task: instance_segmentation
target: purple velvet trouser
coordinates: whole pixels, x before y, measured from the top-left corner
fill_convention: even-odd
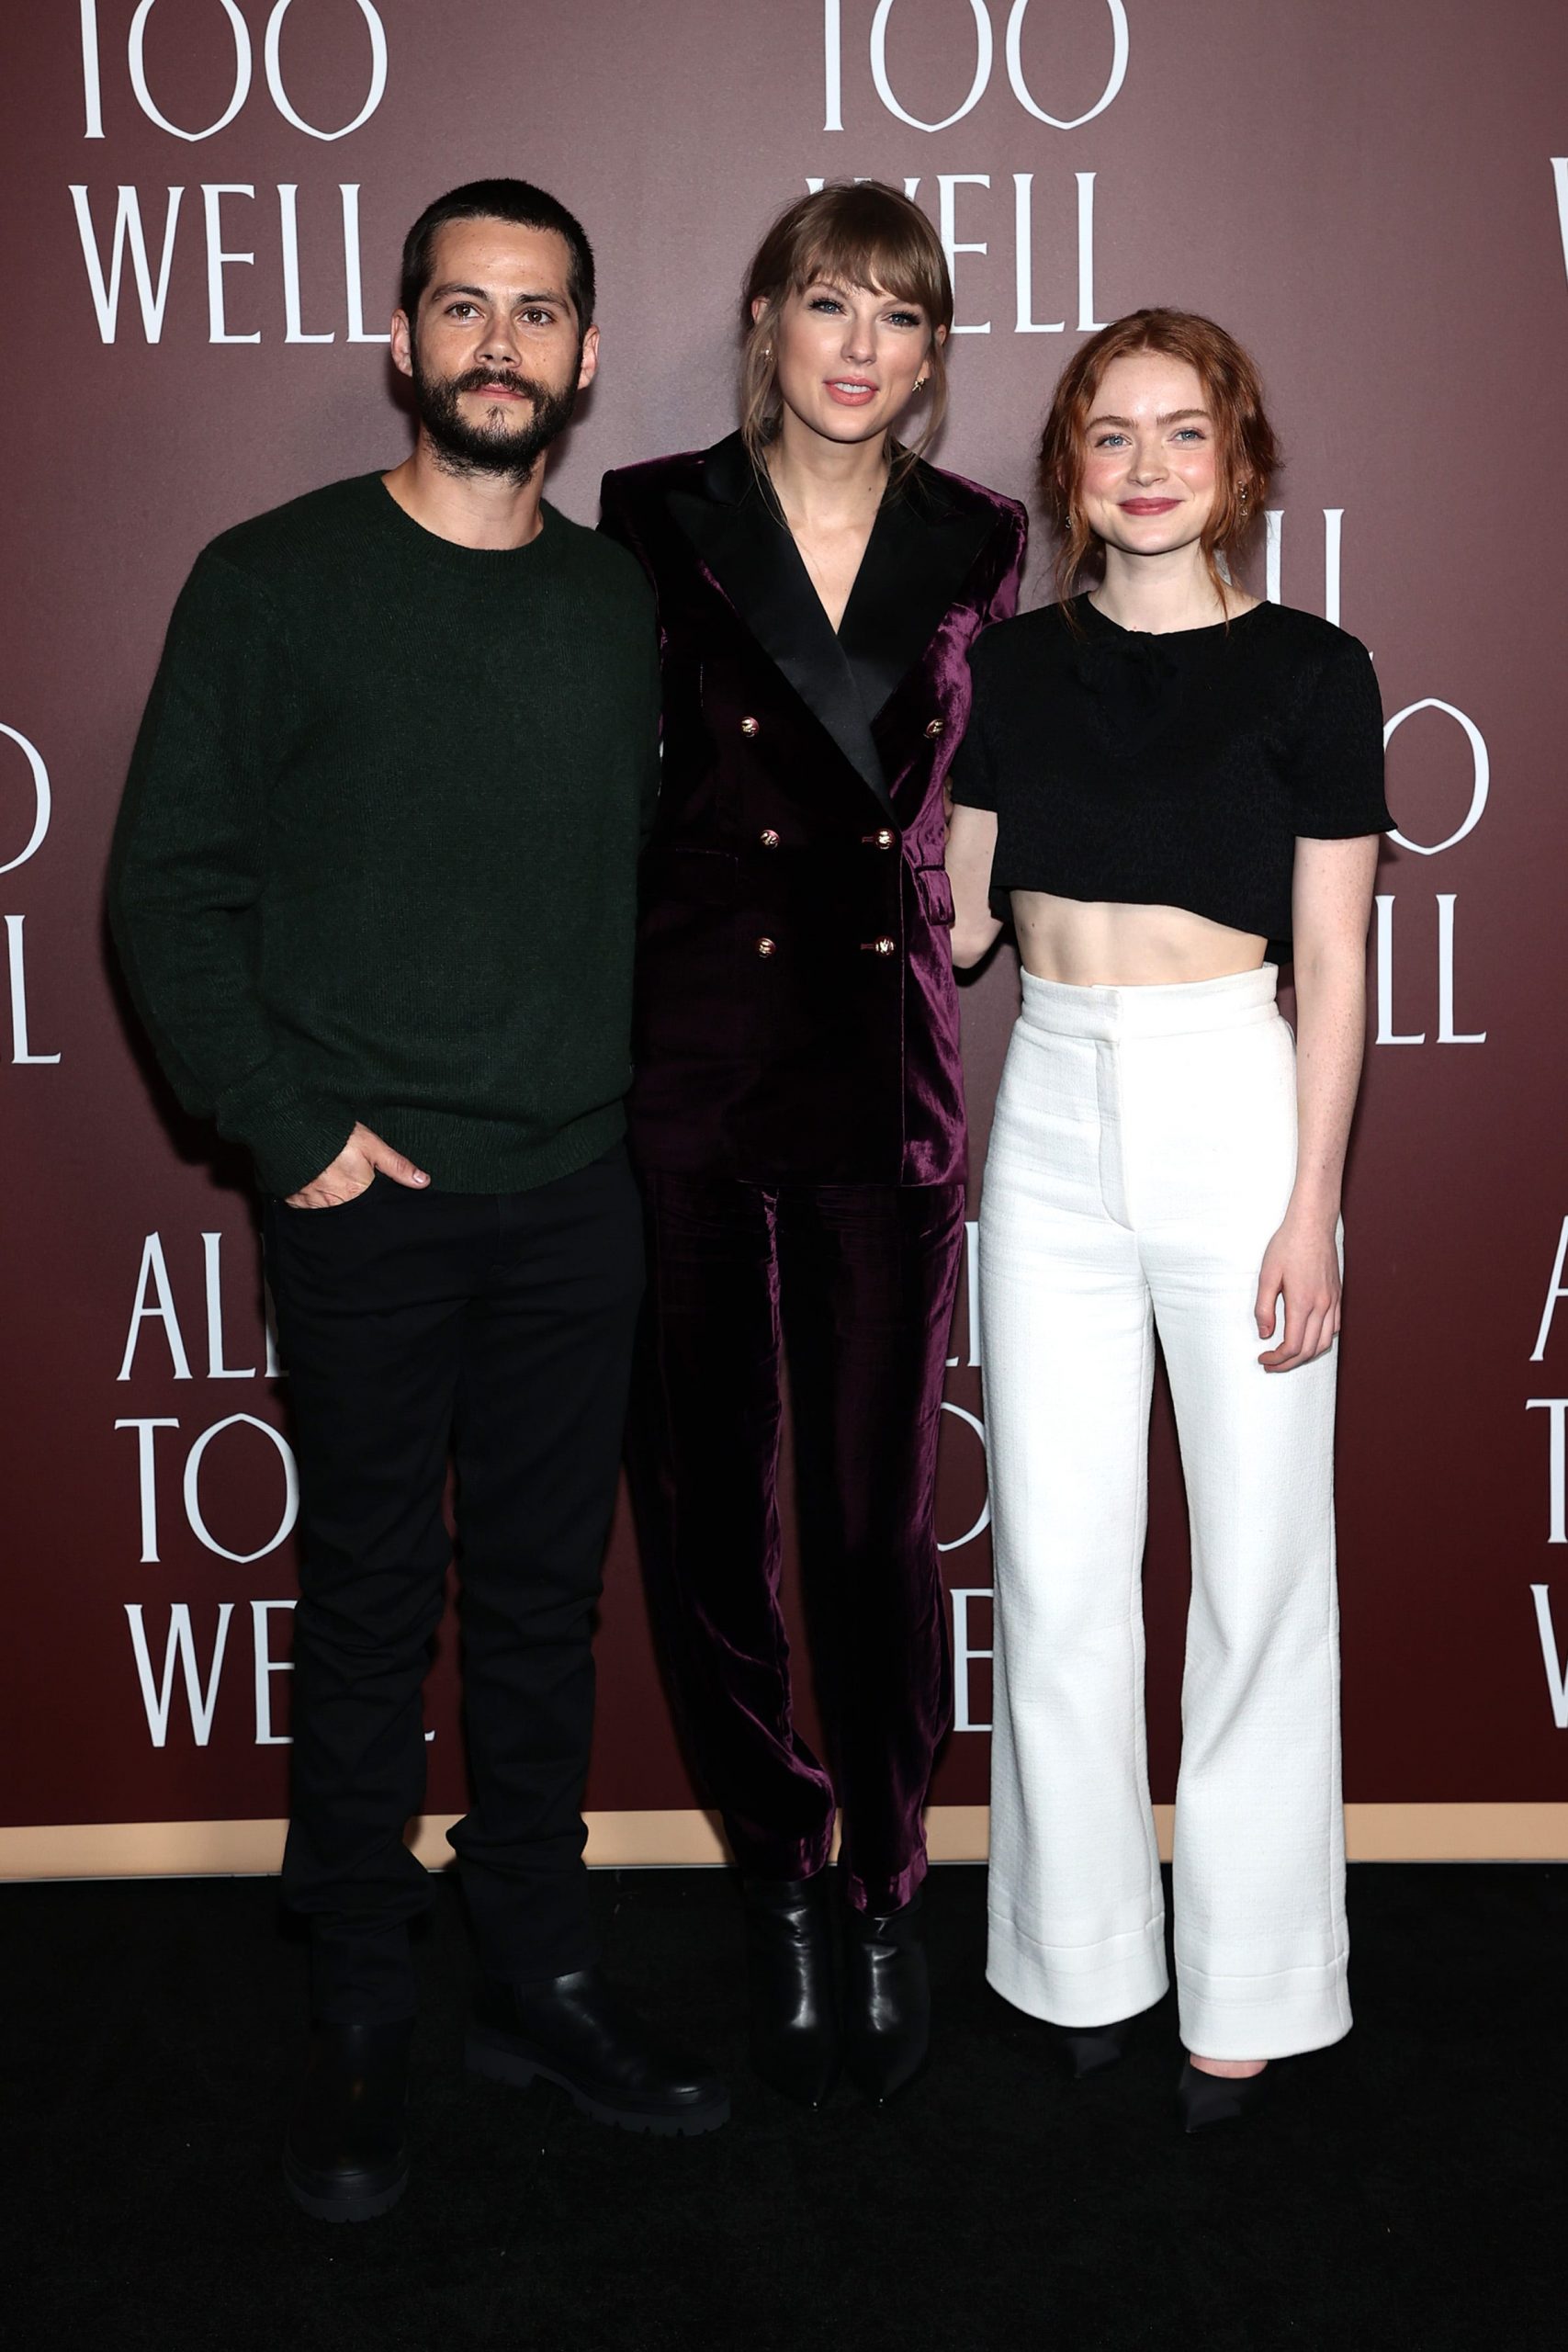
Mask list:
[[[837,1808],[842,1807],[842,1857],[852,1903],[879,1912],[907,1903],[926,1873],[923,1809],[935,1752],[951,1717],[951,1657],[935,1536],[934,1474],[943,1367],[964,1230],[963,1186],[762,1185],[654,1171],[643,1177],[649,1213],[649,1285],[633,1416],[633,1482],[650,1600],[692,1757],[744,1871],[784,1881],[812,1875],[828,1862]],[[780,1601],[779,1443],[786,1361],[796,1463],[803,1597],[829,1763],[816,1758],[794,1724],[788,1643]]]

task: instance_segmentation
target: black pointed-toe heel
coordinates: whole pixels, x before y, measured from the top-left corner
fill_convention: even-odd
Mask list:
[[[787,1883],[748,1878],[743,1883],[751,2060],[758,2074],[773,2087],[808,2108],[818,2109],[830,2095],[840,2066],[840,2035],[835,1960],[835,1925],[827,1872]]]
[[[1078,2081],[1112,2066],[1124,2056],[1136,2018],[1128,2018],[1098,2027],[1084,2029],[1055,2028],[1055,2040],[1072,2078]]]
[[[1255,2114],[1269,2095],[1274,2069],[1269,2064],[1257,2075],[1236,2078],[1213,2075],[1194,2067],[1190,2059],[1185,2062],[1177,2087],[1178,2109],[1184,2132],[1190,2134],[1224,2123],[1243,2120]]]

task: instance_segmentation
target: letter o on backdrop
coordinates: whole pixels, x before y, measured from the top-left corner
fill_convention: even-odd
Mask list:
[[[253,1415],[240,1413],[214,1423],[195,1441],[187,1458],[184,1477],[184,1501],[186,1517],[194,1533],[206,1548],[218,1556],[240,1564],[250,1564],[268,1555],[283,1543],[294,1527],[299,1509],[299,1485],[294,1455],[285,1437],[275,1427]],[[216,1540],[207,1527],[199,1504],[199,1476],[202,1460],[209,1444],[221,1430],[243,1423],[259,1429],[276,1450],[283,1463],[285,1480],[284,1509],[276,1532],[258,1548],[251,1552],[232,1551]]]
[[[213,123],[202,130],[188,130],[168,119],[152,96],[145,72],[144,52],[146,27],[157,0],[141,0],[129,30],[129,70],[136,98],[145,115],[166,133],[193,143],[213,137],[233,121],[243,106],[250,90],[253,70],[253,53],[248,28],[234,0],[219,0],[231,27],[235,55],[235,85],[227,110]]]
[[[1033,98],[1023,74],[1021,40],[1031,0],[1014,0],[1007,28],[1005,46],[1009,78],[1017,99],[1032,117],[1055,129],[1069,130],[1080,127],[1107,110],[1120,93],[1127,71],[1130,46],[1129,28],[1123,0],[1108,0],[1113,35],[1113,54],[1110,76],[1099,100],[1077,117],[1057,118],[1042,107]]]
[[[370,35],[372,63],[369,91],[358,115],[338,130],[323,130],[305,120],[293,106],[283,83],[280,60],[281,28],[294,0],[276,0],[267,23],[264,46],[265,69],[269,90],[279,113],[296,129],[318,141],[333,141],[351,135],[371,119],[382,101],[388,80],[388,48],[383,23],[371,0],[355,0]]]
[[[1432,696],[1411,704],[1390,718],[1383,729],[1385,752],[1398,728],[1412,716],[1424,709],[1436,709],[1455,720],[1467,737],[1472,758],[1472,785],[1470,807],[1461,825],[1446,840],[1431,845],[1416,842],[1395,828],[1387,836],[1401,846],[1419,854],[1436,855],[1456,845],[1476,829],[1486,806],[1489,790],[1489,757],[1485,741],[1474,722],[1456,707]]]
[[[47,767],[35,746],[17,729],[0,722],[0,735],[20,747],[30,770],[35,797],[35,817],[32,830],[24,847],[17,855],[0,865],[0,874],[7,873],[26,864],[38,851],[48,832],[51,812],[51,795]]]
[[[980,1512],[974,1524],[963,1534],[946,1543],[938,1542],[938,1553],[946,1553],[963,1548],[985,1532],[990,1522],[990,1509],[987,1479],[987,1490]],[[980,1442],[983,1457],[987,1456],[986,1431],[980,1419],[965,1408],[943,1398],[941,1410],[953,1415],[973,1430]]]
[[[870,51],[873,77],[879,97],[889,111],[907,125],[929,132],[945,130],[965,118],[976,105],[988,85],[993,63],[993,32],[986,0],[969,0],[976,34],[976,64],[974,81],[965,100],[954,112],[939,122],[926,122],[906,110],[892,92],[886,71],[886,32],[895,0],[879,0],[871,32]]]

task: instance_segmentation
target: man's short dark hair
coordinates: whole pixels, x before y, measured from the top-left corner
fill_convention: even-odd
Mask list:
[[[440,227],[453,220],[493,218],[517,225],[558,233],[566,243],[570,257],[566,291],[575,311],[580,335],[594,322],[595,274],[592,251],[581,223],[558,200],[536,186],[513,178],[494,178],[466,184],[431,203],[409,231],[403,245],[400,303],[412,326],[431,276],[434,241]]]

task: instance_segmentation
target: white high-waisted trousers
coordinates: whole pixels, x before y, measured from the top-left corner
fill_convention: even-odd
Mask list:
[[[996,1615],[988,1980],[1017,2007],[1070,2028],[1102,2024],[1145,2009],[1167,1990],[1162,1886],[1147,1780],[1141,1576],[1146,1521],[1148,1417],[1156,1329],[1173,1392],[1190,1516],[1192,1560],[1174,1852],[1175,1945],[1181,2032],[1187,2049],[1213,2057],[1269,2058],[1330,2044],[1348,2030],[1332,1467],[1337,1350],[1286,1374],[1261,1370],[1254,1306],[1263,1252],[1284,1216],[1295,1172],[1294,1040],[1274,1004],[1276,974],[1270,967],[1207,983],[1081,989],[1023,977],[1023,1005],[1007,1055],[987,1163],[979,1232],[985,1400],[995,1548]]]

